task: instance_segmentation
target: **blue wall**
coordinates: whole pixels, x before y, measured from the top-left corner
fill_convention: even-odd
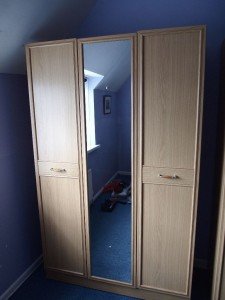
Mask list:
[[[95,113],[95,123],[96,139],[96,143],[102,145],[98,149],[92,152],[88,156],[88,169],[92,169],[93,182],[93,186],[94,194],[96,194],[103,186],[118,170],[117,147],[117,122],[116,99],[116,94],[112,92],[104,91],[96,89],[94,91]],[[103,114],[103,95],[112,95],[111,106],[111,114]]]
[[[119,90],[117,93],[103,91],[98,89],[94,90],[95,116],[96,143],[101,147],[88,154],[88,169],[92,169],[93,183],[93,190],[95,195],[117,171],[122,171],[129,172],[131,168],[131,93],[130,76]],[[107,94],[112,96],[111,107],[111,114],[105,115],[103,112],[103,96]]]
[[[225,37],[225,19],[224,15],[225,7],[225,1],[221,0],[172,0],[168,2],[168,0],[115,0],[111,1],[105,0],[98,0],[83,23],[80,27],[76,35],[80,37],[134,32],[143,29],[159,28],[205,24],[207,25],[206,71],[203,133],[202,154],[201,168],[200,193],[198,214],[196,248],[196,257],[207,260],[211,257],[213,248],[211,245],[211,235],[213,222],[212,218],[212,214],[214,202],[215,186],[214,181],[216,170],[215,166],[217,135],[218,107],[219,75],[220,53],[220,49],[222,42]]]
[[[12,75],[0,74],[0,97],[1,101],[0,118],[0,180],[1,184],[0,193],[0,295],[41,255],[41,247],[38,215],[36,194],[33,157],[28,95],[26,76],[20,75]]]
[[[117,93],[117,123],[118,145],[118,171],[122,171],[129,172],[131,171],[131,77],[129,77],[122,86]]]

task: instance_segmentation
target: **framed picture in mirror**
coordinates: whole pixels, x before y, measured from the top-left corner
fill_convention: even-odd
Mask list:
[[[111,114],[111,97],[110,95],[106,95],[104,96],[103,97],[103,110],[104,114]]]

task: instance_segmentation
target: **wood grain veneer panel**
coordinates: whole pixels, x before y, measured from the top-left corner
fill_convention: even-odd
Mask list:
[[[189,262],[190,258],[190,242],[192,218],[192,209],[193,205],[192,188],[190,187],[169,186],[165,185],[144,184],[143,189],[143,229],[142,252],[142,264],[141,285],[144,286],[167,291],[186,294],[188,287]]]
[[[47,45],[36,47],[30,49],[32,73],[33,87],[34,104],[36,124],[38,153],[38,159],[42,161],[74,162],[78,163],[77,127],[75,85],[74,58],[73,42],[63,44]]]
[[[149,166],[183,168],[194,168],[197,111],[199,91],[199,73],[200,31],[186,31],[181,32],[174,32],[166,34],[154,34],[143,36],[143,115],[144,119],[143,124],[143,164]]]
[[[79,180],[77,179],[52,177],[40,177],[42,194],[43,215],[45,227],[46,249],[47,252],[46,257],[46,266],[48,267],[80,273],[83,274],[83,258],[82,235],[81,213],[81,209],[79,187]]]

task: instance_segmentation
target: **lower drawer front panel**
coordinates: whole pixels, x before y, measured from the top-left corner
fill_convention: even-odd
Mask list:
[[[188,286],[189,261],[190,257],[191,242],[190,238],[192,223],[193,200],[192,193],[193,189],[189,187],[166,185],[143,184],[143,227],[142,252],[141,285],[144,287],[156,289],[183,294],[187,294]]]
[[[172,185],[189,186],[193,186],[194,182],[194,170],[190,169],[165,168],[159,167],[155,167],[143,166],[142,174],[143,180],[144,183],[165,184]]]
[[[65,177],[78,178],[79,176],[79,171],[78,164],[73,163],[69,163],[49,162],[45,162],[39,161],[38,164],[39,175],[42,176],[46,176]]]
[[[44,221],[44,225],[46,249],[46,265],[47,267],[71,271],[81,274],[83,274],[83,258],[82,233],[81,210],[79,186],[79,180],[71,178],[48,177],[44,177],[40,177],[42,196],[42,201]]]

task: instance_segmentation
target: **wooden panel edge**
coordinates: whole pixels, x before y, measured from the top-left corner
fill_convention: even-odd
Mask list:
[[[189,269],[188,290],[188,296],[191,296],[192,286],[193,269],[194,261],[195,242],[196,234],[197,213],[198,203],[199,191],[200,169],[201,150],[202,134],[203,111],[204,89],[204,84],[205,62],[205,55],[206,33],[206,26],[202,25],[197,27],[200,32],[200,38],[199,45],[200,43],[199,56],[199,72],[198,95],[198,106],[196,126],[195,154],[195,176],[194,180],[193,203],[192,230],[190,237],[191,241],[191,247],[189,263]]]
[[[25,47],[33,48],[38,47],[45,46],[49,46],[58,44],[62,44],[74,42],[77,40],[83,43],[98,42],[104,41],[129,39],[133,36],[136,36],[136,33],[123,33],[125,34],[106,35],[100,36],[96,36],[84,38],[78,38],[80,39],[75,38],[63,39],[47,41],[33,42],[26,44]]]
[[[157,293],[165,293],[167,295],[178,296],[178,297],[180,296],[185,298],[186,299],[190,299],[186,292],[182,293],[184,292],[177,292],[174,290],[165,289],[153,287],[144,285],[143,283],[140,287],[141,289],[153,291]]]
[[[36,182],[37,196],[38,204],[39,218],[41,233],[42,246],[43,256],[44,265],[46,265],[46,256],[47,252],[46,247],[46,240],[44,226],[44,221],[43,210],[41,192],[41,188],[39,175],[38,166],[38,156],[37,141],[36,130],[35,119],[34,102],[33,95],[32,74],[32,73],[30,51],[29,47],[26,47],[26,61],[27,69],[28,87],[29,97],[30,113],[31,125],[33,148],[34,160],[35,174]]]
[[[137,287],[137,204],[138,200],[137,193],[137,183],[138,173],[137,175],[138,167],[138,130],[137,126],[138,120],[138,107],[137,80],[138,76],[137,71],[138,66],[137,63],[137,33],[132,38],[132,52],[131,62],[132,66],[131,95],[132,106],[131,115],[131,136],[132,140],[131,145],[132,177],[132,192],[131,190],[132,198],[132,233],[133,237],[132,246],[132,283],[134,287]]]
[[[83,237],[82,239],[83,253],[84,271],[84,275],[88,277],[87,256],[87,248],[86,243],[87,245],[86,232],[86,221],[85,216],[86,218],[85,212],[84,193],[85,187],[83,175],[84,171],[83,160],[82,152],[83,154],[82,127],[82,114],[80,108],[79,79],[78,57],[78,46],[77,41],[75,38],[73,43],[74,57],[74,61],[75,83],[75,87],[76,91],[75,96],[76,97],[75,102],[77,114],[77,122],[78,132],[77,130],[78,136],[78,163],[80,178],[79,176],[80,195],[81,199],[80,200],[81,209],[82,229],[82,233]]]
[[[126,33],[124,34],[106,35],[101,36],[97,36],[84,38],[80,38],[78,39],[78,43],[87,44],[85,43],[99,42],[112,41],[132,39],[132,37],[135,37],[136,35],[136,33]]]
[[[137,185],[137,199],[140,201],[137,201],[137,286],[140,287],[141,285],[141,279],[142,257],[142,159],[143,127],[142,129],[143,124],[143,120],[142,116],[143,110],[143,100],[142,102],[143,94],[143,90],[142,86],[143,78],[143,36],[139,33],[137,34],[138,42],[138,46],[137,50],[138,62],[137,77],[138,75],[137,90],[138,95],[137,100],[137,145],[138,143],[137,154],[138,157],[137,162],[137,176],[138,180]]]
[[[54,45],[52,46],[59,44],[67,44],[72,43],[77,39],[73,38],[72,39],[68,39],[56,40],[46,41],[34,42],[26,44],[25,47],[32,48],[45,46],[49,46]]]
[[[65,274],[78,277],[81,278],[85,278],[85,275],[82,273],[68,270],[64,269],[61,268],[61,269],[56,268],[52,267],[47,267],[46,266],[45,271],[55,272],[59,274]]]
[[[143,30],[137,31],[138,35],[142,35],[143,36],[148,35],[163,34],[183,32],[196,31],[203,31],[206,29],[206,25],[195,25],[191,26],[177,27],[165,28],[157,29]]]
[[[81,176],[83,187],[82,191],[83,193],[83,200],[84,220],[85,242],[86,259],[87,277],[89,278],[91,275],[90,251],[90,244],[89,221],[89,211],[88,198],[88,194],[87,177],[88,179],[87,170],[87,164],[86,141],[86,137],[85,120],[84,91],[83,80],[84,76],[83,69],[83,56],[82,45],[80,41],[81,40],[77,40],[77,59],[78,85],[77,90],[79,94],[79,105],[80,119],[79,117],[80,125],[80,130],[81,152],[81,163],[82,171]]]

